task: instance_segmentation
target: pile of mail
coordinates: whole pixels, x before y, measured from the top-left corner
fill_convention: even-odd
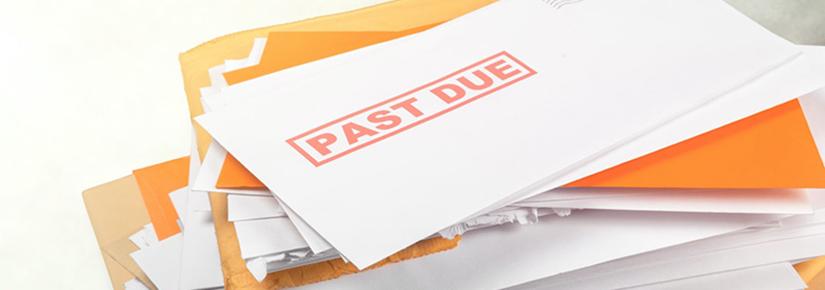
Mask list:
[[[825,287],[825,235],[825,89],[825,47],[796,46],[771,33],[721,1],[479,0],[400,0],[347,13],[237,33],[209,41],[179,56],[194,131],[191,156],[136,170],[133,175],[87,190],[83,196],[115,289],[502,289],[796,289]]]

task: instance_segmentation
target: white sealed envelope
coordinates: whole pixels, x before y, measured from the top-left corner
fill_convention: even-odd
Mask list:
[[[793,45],[774,36],[720,1],[586,0],[558,7],[541,1],[501,1],[423,33],[334,57],[336,66],[307,78],[301,85],[280,90],[251,90],[253,96],[224,110],[205,114],[197,119],[209,133],[343,255],[361,269],[484,208],[543,185],[583,163],[782,66],[801,54]]]

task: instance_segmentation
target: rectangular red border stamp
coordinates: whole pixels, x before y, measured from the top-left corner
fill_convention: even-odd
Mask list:
[[[436,80],[399,95],[331,121],[286,140],[286,142],[312,164],[318,167],[438,117],[536,74],[534,70],[507,52],[502,51]]]

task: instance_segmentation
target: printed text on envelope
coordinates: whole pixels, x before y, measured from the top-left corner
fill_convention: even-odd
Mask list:
[[[449,112],[531,76],[537,73],[525,64],[508,53],[503,51],[417,88],[319,126],[287,140],[289,145],[316,167],[330,162],[409,129]]]

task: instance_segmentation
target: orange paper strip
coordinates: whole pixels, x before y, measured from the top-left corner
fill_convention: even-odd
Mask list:
[[[139,187],[148,213],[158,239],[162,240],[180,232],[181,230],[177,222],[179,218],[170,198],[168,194],[173,191],[187,186],[189,171],[189,156],[176,159],[133,171],[135,177]]]

